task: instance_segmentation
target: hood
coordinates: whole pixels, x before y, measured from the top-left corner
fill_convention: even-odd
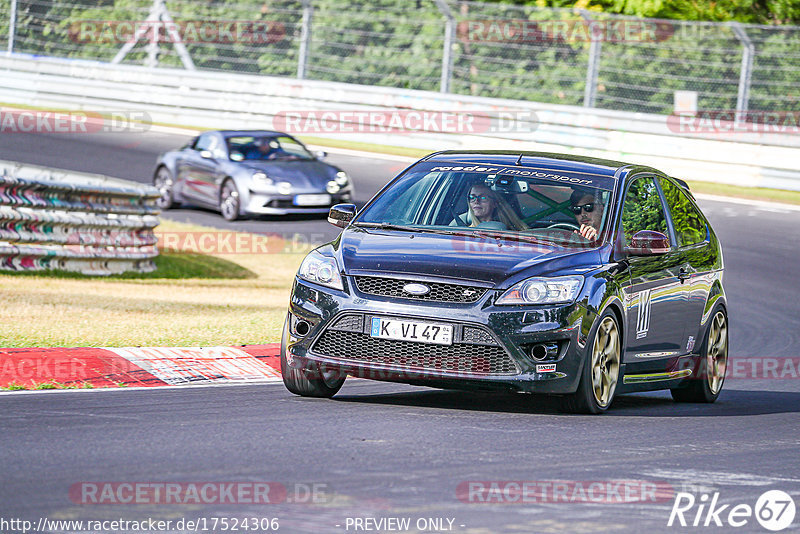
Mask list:
[[[341,234],[337,255],[341,266],[347,275],[362,273],[425,276],[462,279],[487,283],[500,288],[530,276],[557,274],[573,274],[575,270],[599,266],[600,254],[598,249],[571,249],[532,243],[481,237],[445,235],[350,227]]]
[[[327,182],[334,178],[339,169],[318,160],[298,160],[288,161],[251,160],[238,163],[239,166],[250,171],[263,171],[271,178],[277,181],[287,181],[299,186],[304,186],[325,189]]]

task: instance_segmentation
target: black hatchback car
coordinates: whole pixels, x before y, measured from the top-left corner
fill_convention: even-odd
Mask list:
[[[405,170],[381,190],[358,214],[351,203],[332,207],[328,221],[345,229],[337,239],[312,251],[303,261],[295,279],[281,345],[281,364],[285,386],[295,395],[330,397],[340,389],[347,375],[443,388],[494,389],[560,395],[567,411],[598,413],[608,409],[617,393],[669,388],[676,402],[714,402],[720,393],[726,372],[728,348],[727,304],[723,287],[723,258],[720,244],[685,183],[652,168],[612,161],[555,154],[472,151],[450,151],[431,154]]]

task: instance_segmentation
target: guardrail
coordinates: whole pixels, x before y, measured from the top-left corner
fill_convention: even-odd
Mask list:
[[[22,271],[59,269],[93,275],[111,275],[128,271],[151,272],[156,268],[153,259],[158,255],[157,242],[153,229],[159,222],[155,201],[159,195],[155,188],[108,177],[19,164],[15,162],[0,161],[0,270]]]
[[[734,128],[736,124],[723,125],[722,131],[676,132],[670,116],[583,108],[579,107],[391,88],[252,75],[129,66],[81,60],[67,60],[16,54],[0,58],[0,101],[43,108],[67,108],[94,111],[141,111],[154,122],[209,128],[272,128],[276,117],[288,111],[370,111],[413,110],[439,112],[470,113],[496,121],[509,113],[526,119],[512,120],[507,128],[489,132],[445,132],[420,129],[410,134],[400,135],[375,131],[353,133],[314,131],[292,133],[434,150],[479,148],[564,152],[651,165],[680,178],[748,186],[800,190],[800,135],[793,133],[752,132]]]

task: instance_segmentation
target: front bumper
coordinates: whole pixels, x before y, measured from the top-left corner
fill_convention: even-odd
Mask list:
[[[321,367],[364,378],[454,389],[500,389],[534,393],[567,394],[577,389],[585,356],[585,341],[595,316],[581,303],[558,306],[496,306],[492,304],[501,292],[489,288],[475,303],[433,302],[363,293],[358,289],[352,276],[344,276],[345,290],[339,291],[296,279],[290,300],[287,340],[287,363],[292,367],[316,371]],[[370,323],[374,316],[453,325],[453,344],[447,346],[409,341],[385,340],[370,336]],[[532,358],[531,347],[543,343],[558,347],[542,361]],[[445,281],[463,286],[463,281]]]
[[[324,191],[294,191],[288,195],[272,194],[253,191],[248,191],[247,197],[244,201],[242,210],[245,214],[256,215],[314,214],[327,214],[331,206],[340,203],[351,202],[352,196],[349,189],[330,195]],[[294,203],[297,195],[329,195],[330,201],[322,204],[299,206]]]

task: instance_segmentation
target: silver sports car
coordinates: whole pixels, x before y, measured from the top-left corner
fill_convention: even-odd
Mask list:
[[[227,221],[250,215],[276,215],[294,213],[327,213],[330,205],[351,201],[352,189],[350,179],[344,171],[320,160],[326,156],[324,152],[313,154],[298,140],[284,133],[274,131],[259,130],[255,131],[208,131],[193,139],[182,148],[164,153],[158,159],[154,175],[154,185],[162,194],[157,204],[164,210],[183,203],[218,209]]]

